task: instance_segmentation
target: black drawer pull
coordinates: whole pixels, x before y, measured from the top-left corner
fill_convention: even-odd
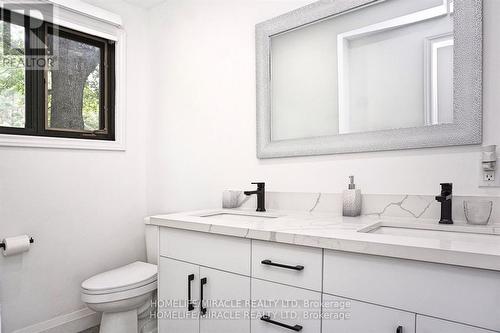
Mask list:
[[[294,266],[286,265],[284,264],[274,263],[270,260],[263,260],[262,262],[261,260],[261,264],[273,266],[283,268],[290,269],[298,271],[300,271],[304,270],[304,266],[300,265]]]
[[[194,274],[189,274],[191,275],[188,275],[188,311],[190,311],[194,310],[194,306],[192,301],[191,300],[191,283],[194,279],[195,278]]]
[[[204,285],[208,284],[207,283],[207,278],[202,278],[200,284],[200,312],[203,317],[206,314],[207,310],[207,308],[203,306],[204,296]]]
[[[396,331],[396,333],[403,333],[403,327],[401,326],[399,326]]]
[[[260,319],[265,322],[282,327],[288,329],[298,332],[300,332],[303,328],[302,326],[298,325],[292,326],[275,321],[270,319],[270,317],[266,315],[265,315],[260,318]]]

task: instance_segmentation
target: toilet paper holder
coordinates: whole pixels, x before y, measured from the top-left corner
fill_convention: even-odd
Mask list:
[[[1,247],[4,251],[6,248],[6,247],[5,243],[1,242],[0,243],[0,249]],[[29,241],[32,245],[34,243],[34,239],[31,237],[30,237]]]

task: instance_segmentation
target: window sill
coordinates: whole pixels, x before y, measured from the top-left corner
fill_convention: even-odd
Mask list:
[[[125,143],[121,140],[114,141],[96,140],[61,138],[51,137],[29,136],[4,134],[0,134],[0,147],[15,147],[38,148],[68,149],[83,150],[97,150],[120,151],[126,151]]]

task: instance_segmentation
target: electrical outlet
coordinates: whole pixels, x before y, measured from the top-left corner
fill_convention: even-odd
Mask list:
[[[498,169],[493,171],[487,171],[483,170],[483,166],[482,163],[479,163],[479,176],[478,174],[479,187],[488,188],[486,187],[499,188],[500,186],[500,174],[497,174],[497,172],[500,172]]]
[[[483,181],[488,182],[494,182],[495,180],[495,173],[494,171],[490,171],[488,172],[484,172],[484,174]]]

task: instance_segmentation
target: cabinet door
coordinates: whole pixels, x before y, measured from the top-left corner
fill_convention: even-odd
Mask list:
[[[415,333],[415,314],[389,308],[336,297],[328,295],[323,295],[323,333]]]
[[[212,269],[200,267],[200,290],[203,289],[203,295],[199,295],[203,297],[203,308],[206,309],[206,314],[200,316],[200,333],[221,333],[225,332],[246,333],[250,333],[250,319],[249,315],[250,309],[250,278],[243,276]]]
[[[158,293],[158,331],[161,333],[199,333],[198,305],[197,307],[199,293],[199,266],[161,257],[159,264]]]
[[[321,295],[320,293],[257,279],[252,279],[252,308],[251,333],[284,333],[288,332],[317,333],[321,333]]]
[[[418,315],[417,318],[417,333],[493,333],[493,331],[487,330],[482,329],[460,324],[428,317]]]

